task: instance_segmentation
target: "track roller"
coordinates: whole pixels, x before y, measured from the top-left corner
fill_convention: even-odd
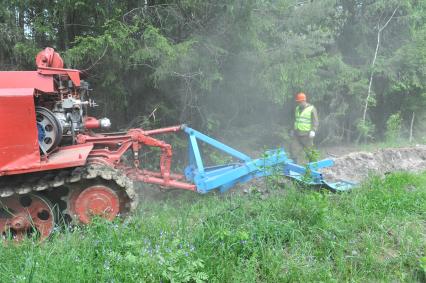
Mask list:
[[[23,240],[26,237],[37,237],[41,240],[43,240],[50,236],[55,226],[56,218],[53,207],[49,200],[42,196],[37,194],[27,194],[25,195],[14,195],[0,200],[0,231],[2,239],[12,239],[18,242]]]
[[[67,209],[66,214],[70,215],[73,220],[79,223],[87,224],[90,223],[93,216],[99,216],[111,221],[115,219],[120,214],[126,214],[128,210],[127,206],[129,199],[123,190],[118,188],[115,182],[99,179],[87,180],[78,184],[78,188],[70,188],[70,192],[67,198]]]

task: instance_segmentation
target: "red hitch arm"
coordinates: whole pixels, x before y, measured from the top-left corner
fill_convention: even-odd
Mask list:
[[[156,139],[150,136],[153,135],[178,132],[183,129],[183,125],[152,130],[134,129],[129,130],[125,135],[102,135],[98,134],[95,136],[81,134],[77,136],[77,144],[84,144],[89,143],[94,145],[94,149],[89,154],[88,160],[92,163],[98,163],[122,169],[131,179],[154,184],[160,185],[167,188],[171,187],[194,191],[197,189],[194,184],[179,181],[185,176],[171,173],[171,165],[173,152],[171,145],[161,140]],[[143,146],[158,147],[162,150],[160,158],[159,172],[154,172],[146,170],[141,170],[139,164],[139,151]],[[126,165],[121,162],[121,158],[130,148],[133,152],[133,166]]]

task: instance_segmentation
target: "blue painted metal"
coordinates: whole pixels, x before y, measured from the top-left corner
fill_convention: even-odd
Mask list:
[[[38,140],[40,143],[44,141],[43,140],[45,137],[45,131],[43,127],[44,126],[39,123],[37,123],[38,136]]]
[[[206,193],[213,190],[218,189],[223,193],[238,183],[243,183],[255,178],[268,176],[272,174],[280,174],[299,182],[312,186],[320,186],[335,191],[347,191],[354,187],[355,184],[347,181],[343,181],[334,183],[329,183],[324,180],[322,174],[317,171],[321,168],[328,167],[333,165],[333,161],[329,159],[322,160],[318,162],[309,163],[305,166],[301,166],[294,163],[287,155],[283,148],[275,150],[266,151],[262,158],[253,159],[235,149],[230,147],[187,126],[183,126],[183,130],[188,136],[189,165],[185,169],[185,176],[187,180],[192,182],[196,185],[198,193]],[[224,165],[205,167],[202,158],[199,146],[198,141],[208,144],[218,150],[228,154],[236,159],[234,163]]]
[[[345,181],[344,180],[342,181],[331,183],[324,181],[323,182],[326,187],[333,191],[338,192],[343,192],[348,191],[354,188],[357,184],[353,182]]]
[[[202,141],[214,147],[219,149],[224,152],[238,159],[245,161],[250,161],[251,159],[250,157],[214,139],[195,130],[184,125],[183,128],[184,132],[188,134],[191,139],[191,145],[193,142],[192,137]]]

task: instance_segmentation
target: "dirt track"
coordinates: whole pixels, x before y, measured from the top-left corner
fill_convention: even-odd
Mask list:
[[[333,167],[325,169],[323,171],[325,178],[329,180],[337,180],[341,179],[359,182],[365,179],[370,174],[374,174],[383,175],[388,172],[403,171],[417,172],[426,170],[426,145],[421,145],[419,146],[401,148],[392,148],[382,149],[372,152],[358,152],[350,153],[341,157],[333,158],[335,164]]]

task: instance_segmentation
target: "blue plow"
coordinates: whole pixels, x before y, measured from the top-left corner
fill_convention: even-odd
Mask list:
[[[356,184],[348,181],[330,182],[325,181],[322,175],[318,170],[325,167],[333,166],[333,161],[329,159],[322,160],[318,162],[309,163],[305,166],[295,164],[287,155],[284,149],[270,150],[265,152],[263,158],[253,159],[245,154],[191,128],[183,125],[182,129],[188,136],[189,165],[185,168],[185,176],[188,181],[194,183],[199,193],[206,193],[217,189],[224,193],[238,183],[244,183],[249,181],[254,178],[266,177],[275,174],[282,175],[306,186],[317,188],[324,188],[334,192],[350,191]],[[211,146],[216,149],[233,157],[238,162],[224,165],[205,167],[203,161],[198,142],[200,141]]]

